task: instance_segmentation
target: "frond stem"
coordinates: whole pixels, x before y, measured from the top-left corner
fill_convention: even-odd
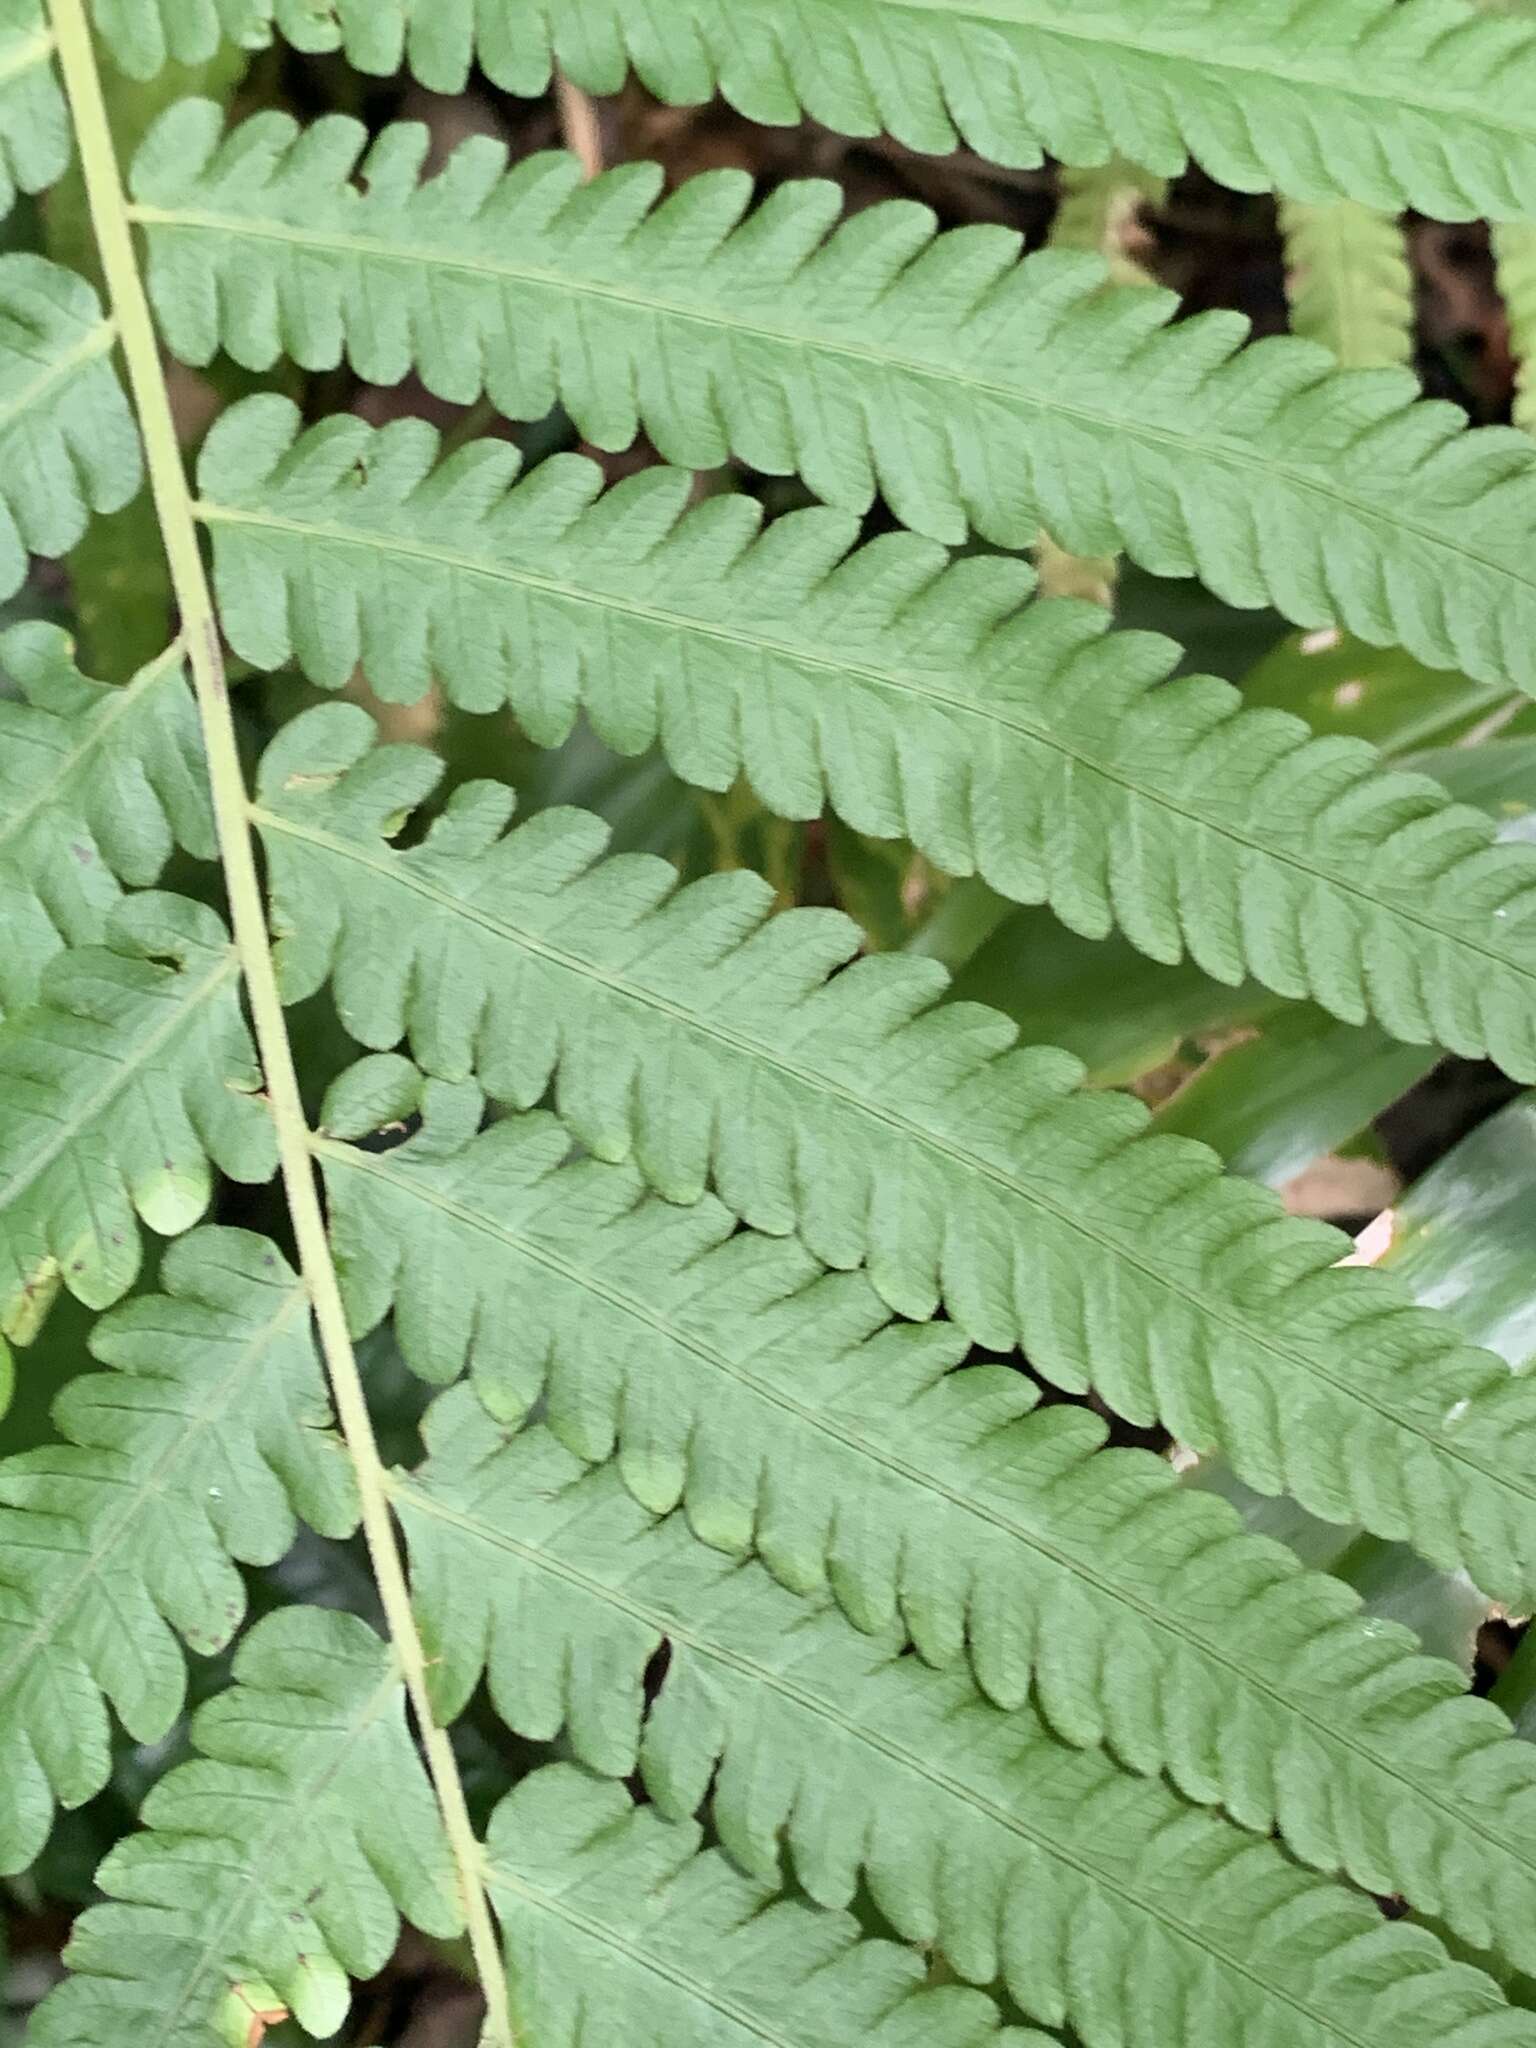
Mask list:
[[[553,79],[558,122],[564,144],[578,159],[588,180],[596,178],[604,168],[601,131],[596,109],[591,99],[562,74],[557,73]]]
[[[426,1661],[390,1512],[386,1480],[347,1324],[309,1149],[308,1129],[279,993],[215,610],[204,566],[156,335],[132,241],[130,222],[83,0],[48,0],[96,238],[119,330],[195,687],[207,757],[213,809],[234,934],[277,1135],[282,1176],[302,1272],[314,1311],[337,1413],[357,1478],[366,1540],[390,1635],[411,1700],[462,1891],[471,1948],[488,2008],[483,2048],[513,2048],[505,1973],[483,1879],[483,1864],[449,1739],[432,1714],[426,1679]]]

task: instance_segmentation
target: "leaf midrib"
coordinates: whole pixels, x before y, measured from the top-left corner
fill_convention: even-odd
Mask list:
[[[1042,1531],[1006,1517],[979,1498],[941,1481],[932,1471],[910,1463],[885,1446],[839,1426],[835,1417],[801,1402],[780,1386],[758,1377],[718,1347],[674,1325],[666,1315],[609,1283],[592,1267],[573,1264],[546,1245],[448,1197],[423,1179],[407,1178],[389,1164],[390,1154],[362,1154],[355,1147],[317,1137],[311,1143],[321,1160],[373,1178],[510,1249],[600,1299],[729,1380],[733,1380],[814,1432],[842,1445],[923,1492],[1047,1558],[1066,1573],[1094,1588],[1110,1605],[1125,1607],[1144,1624],[1153,1640],[1162,1631],[1264,1698],[1283,1721],[1295,1717],[1316,1730],[1321,1743],[1358,1759],[1412,1796],[1445,1813],[1458,1837],[1467,1825],[1464,1812],[1357,1739],[1351,1726],[1337,1727],[1314,1711],[1305,1693],[1287,1694],[1187,1626],[1179,1610],[1162,1610],[1098,1571],[1092,1563],[1060,1548]],[[1536,1862],[1517,1842],[1501,1837],[1501,1846],[1519,1865]]]
[[[1017,1814],[912,1754],[797,1685],[776,1670],[714,1644],[662,1613],[622,1596],[539,1546],[522,1542],[464,1510],[453,1509],[409,1480],[396,1479],[391,1491],[419,1511],[554,1572],[655,1629],[663,1637],[680,1640],[702,1658],[710,1658],[775,1691],[966,1805],[973,1807],[1003,1829],[1037,1845],[1053,1861],[1066,1864],[1093,1885],[1115,1893],[1177,1938],[1258,1988],[1266,1999],[1291,2007],[1323,2030],[1324,2038],[1351,2044],[1351,2048],[1374,2048],[1369,2038],[1344,2030],[1292,1992],[1261,1976],[1239,1957],[1213,1945],[1198,1923],[1185,1923],[1038,1828],[1026,1825]]]
[[[832,337],[822,331],[758,325],[715,307],[707,309],[566,273],[333,230],[304,230],[291,225],[189,209],[180,211],[139,204],[129,213],[142,226],[188,229],[406,265],[543,288],[569,300],[586,296],[717,332],[737,333],[775,346],[808,349],[951,386],[967,394],[987,394],[1030,411],[1068,418],[1102,436],[1113,434],[1139,441],[1169,457],[1207,461],[1271,481],[1280,479],[1299,492],[1327,501],[1364,521],[1413,538],[1507,582],[1518,591],[1536,592],[1536,565],[1527,573],[1442,531],[1331,485],[1320,471],[1258,456],[1248,444],[1226,437],[1211,440],[1150,425],[1132,412],[1123,416],[946,368],[938,363]],[[800,279],[784,279],[785,292]]]
[[[1343,1400],[1357,1403],[1394,1431],[1400,1431],[1464,1466],[1492,1485],[1536,1506],[1536,1482],[1525,1484],[1515,1475],[1501,1472],[1398,1415],[1306,1355],[1282,1347],[1271,1330],[1237,1321],[1113,1239],[1101,1236],[1042,1192],[1030,1191],[991,1164],[950,1141],[852,1093],[826,1075],[793,1065],[785,1056],[616,975],[498,919],[431,883],[398,855],[380,859],[361,847],[257,806],[252,807],[253,820],[263,829],[275,831],[346,859],[431,902],[439,908],[570,973],[607,987],[614,995],[666,1015],[690,1031],[711,1038],[752,1059],[774,1067],[801,1087],[835,1096],[848,1107],[944,1154],[952,1163],[1051,1216],[1064,1227],[1138,1273],[1157,1290],[1168,1290],[1195,1309],[1201,1318],[1325,1384]]]
[[[909,697],[1036,743],[1151,808],[1349,898],[1361,905],[1361,918],[1394,917],[1438,941],[1476,955],[1529,984],[1536,1003],[1536,969],[1501,953],[1483,941],[1428,917],[1409,905],[1393,902],[1288,850],[1268,845],[1134,780],[1130,774],[1080,751],[1060,735],[988,703],[973,702],[930,684],[855,660],[831,659],[801,650],[792,643],[688,616],[514,566],[490,563],[431,544],[339,526],[329,521],[302,522],[262,510],[257,512],[201,501],[195,510],[205,525],[247,526],[303,539],[330,538],[345,546],[437,564],[456,573],[519,586],[544,595],[657,626],[682,636],[693,635]]]

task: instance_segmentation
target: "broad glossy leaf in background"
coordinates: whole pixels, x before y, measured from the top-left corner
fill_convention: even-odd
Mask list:
[[[1501,1354],[1517,1372],[1536,1364],[1536,1096],[1526,1094],[1483,1122],[1418,1179],[1381,1219],[1372,1242],[1373,1264],[1393,1273],[1421,1301],[1451,1312],[1471,1339]]]
[[[1215,981],[1189,960],[1170,967],[1148,959],[1117,933],[1097,944],[1068,930],[1044,909],[1011,910],[956,974],[954,997],[988,1004],[1012,1018],[1026,1043],[1062,1046],[1082,1060],[1094,1085],[1123,1085],[1173,1057],[1185,1041],[1205,1033],[1250,1025],[1289,1006],[1252,982],[1233,988]],[[1395,1047],[1404,1058],[1422,1062],[1423,1055],[1412,1048]]]
[[[1245,704],[1285,710],[1302,717],[1316,733],[1363,738],[1394,757],[1448,740],[1495,713],[1528,709],[1504,682],[1478,682],[1450,670],[1430,668],[1398,648],[1376,648],[1335,628],[1290,634],[1241,677]]]
[[[1377,1028],[1344,1026],[1308,1004],[1276,1008],[1262,1021],[1257,1035],[1219,1052],[1195,1072],[1157,1112],[1158,1128],[1202,1140],[1218,1152],[1230,1170],[1281,1188],[1317,1159],[1344,1146],[1431,1069],[1436,1055],[1398,1044]]]

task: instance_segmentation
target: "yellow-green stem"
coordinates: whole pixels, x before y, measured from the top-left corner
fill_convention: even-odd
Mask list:
[[[152,319],[132,243],[130,223],[83,0],[48,0],[98,246],[142,433],[149,475],[190,661],[201,719],[216,827],[234,935],[276,1131],[286,1199],[342,1430],[357,1476],[365,1534],[382,1606],[413,1707],[460,1882],[470,1943],[487,2002],[486,2048],[513,2048],[506,1982],[483,1879],[481,1850],[473,1831],[451,1744],[431,1712],[423,1651],[388,1503],[387,1487],[330,1251],[292,1050],[287,1034],[257,869],[249,805],[229,703],[220,638]]]

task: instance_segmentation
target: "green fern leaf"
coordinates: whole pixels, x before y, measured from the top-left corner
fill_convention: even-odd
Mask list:
[[[453,699],[478,712],[508,702],[539,744],[559,745],[584,707],[602,739],[631,756],[658,742],[684,780],[724,791],[743,773],[774,812],[814,818],[828,801],[856,831],[908,840],[946,873],[979,874],[1013,901],[1047,901],[1072,929],[1098,939],[1118,925],[1156,960],[1185,957],[1230,985],[1251,976],[1288,997],[1314,997],[1351,1023],[1375,1013],[1409,1041],[1434,1040],[1536,1079],[1536,856],[1528,846],[1495,847],[1495,821],[1449,802],[1429,778],[1380,774],[1380,757],[1359,742],[1313,741],[1301,720],[1243,711],[1240,693],[1208,677],[1165,681],[1179,650],[1147,634],[1109,636],[1099,606],[1021,605],[1032,580],[1021,564],[983,556],[946,568],[944,552],[911,536],[888,536],[849,557],[857,522],[827,509],[791,514],[759,538],[760,508],[746,497],[719,497],[688,513],[686,473],[651,469],[599,499],[600,470],[579,457],[555,458],[510,492],[518,456],[502,442],[477,443],[434,471],[437,436],[419,420],[376,431],[358,419],[332,419],[297,441],[297,408],[272,396],[235,408],[212,433],[201,464],[202,514],[214,532],[221,614],[232,645],[261,668],[295,660],[323,687],[340,687],[361,663],[386,698],[414,701],[439,677]]]
[[[0,921],[6,936],[0,959],[0,1014],[35,1001],[43,969],[66,946],[99,941],[124,883],[141,888],[156,882],[175,845],[207,860],[214,856],[214,839],[197,722],[179,648],[172,649],[120,689],[87,680],[74,665],[68,638],[56,628],[27,623],[0,637],[0,669],[19,686],[22,701],[0,696]]]
[[[56,1404],[54,1423],[65,1441],[0,1461],[0,1782],[0,1871],[24,1870],[43,1845],[56,1801],[73,1807],[103,1788],[109,1769],[107,1700],[136,1742],[161,1741],[183,1707],[185,1662],[175,1636],[203,1655],[222,1649],[245,1614],[244,1588],[234,1563],[273,1564],[293,1543],[296,1513],[324,1535],[347,1535],[357,1519],[350,1470],[326,1427],[330,1410],[308,1327],[308,1297],[274,1246],[247,1233],[210,1227],[169,1248],[160,1273],[166,1293],[124,1303],[94,1327],[91,1353],[114,1372],[73,1379]]]
[[[861,1274],[830,1277],[793,1241],[731,1235],[735,1219],[709,1199],[685,1211],[642,1197],[636,1175],[594,1162],[561,1170],[569,1139],[553,1119],[511,1120],[457,1150],[452,1142],[478,1105],[431,1089],[425,1137],[384,1157],[335,1144],[323,1146],[338,1261],[352,1317],[366,1330],[393,1307],[398,1341],[415,1372],[440,1385],[468,1367],[489,1410],[515,1423],[541,1402],[560,1441],[589,1462],[616,1456],[626,1484],[653,1514],[684,1504],[696,1533],[735,1556],[755,1550],[788,1587],[832,1592],[856,1626],[879,1633],[901,1618],[922,1657],[943,1668],[968,1652],[980,1687],[1007,1708],[1034,1696],[1057,1735],[1077,1745],[1109,1744],[1121,1761],[1266,1834],[1278,1825],[1303,1860],[1445,1916],[1477,1947],[1507,1941],[1535,1969],[1536,1859],[1512,1819],[1524,1794],[1536,1801],[1536,1756],[1508,1742],[1508,1722],[1482,1704],[1462,1702],[1459,1675],[1420,1656],[1416,1640],[1357,1617],[1355,1596],[1272,1545],[1247,1539],[1213,1498],[1179,1490],[1165,1461],[1126,1452],[1096,1457],[1105,1429],[1080,1409],[1036,1411],[1034,1384],[1008,1368],[958,1371],[969,1345],[950,1325],[886,1327],[887,1312]],[[474,1611],[496,1574],[465,1571],[429,1635],[444,1718],[463,1711],[485,1630]],[[484,1420],[457,1445],[489,1474],[496,1433]],[[1218,1578],[1228,1597],[1211,1608],[1195,1592]]]
[[[210,1198],[213,1166],[241,1182],[266,1180],[276,1165],[272,1125],[256,1094],[261,1081],[239,1005],[237,961],[218,918],[203,905],[149,891],[126,899],[108,918],[105,944],[61,954],[44,973],[39,1003],[0,1025],[0,1089],[7,1111],[0,1137],[0,1335],[30,1342],[61,1285],[90,1307],[102,1308],[126,1293],[139,1268],[138,1217],[162,1235],[183,1232],[201,1216]]]
[[[520,2037],[540,2048],[582,2048],[596,2036],[619,2032],[630,2048],[806,2048],[841,2042],[895,2048],[1057,2048],[1034,2030],[1001,2025],[995,2004],[974,1990],[926,1986],[922,1960],[888,1940],[861,1939],[857,1919],[777,1896],[777,1883],[746,1877],[717,1850],[703,1850],[699,1826],[634,1807],[620,1788],[593,1779],[571,1765],[554,1764],[527,1776],[502,1802],[492,1820],[487,1845],[492,1896],[503,1926]]]
[[[1536,1390],[1407,1300],[1383,1275],[1329,1271],[1349,1245],[1340,1233],[1287,1219],[1269,1191],[1222,1178],[1214,1153],[1173,1138],[1137,1143],[1148,1113],[1129,1097],[1073,1095],[1081,1065],[1048,1047],[1010,1055],[1012,1026],[972,1004],[933,1008],[947,981],[936,964],[883,955],[827,980],[859,947],[858,929],[836,913],[800,911],[767,922],[772,892],[756,875],[721,874],[678,893],[670,865],[641,855],[598,864],[606,829],[584,813],[550,812],[504,839],[511,792],[488,782],[461,787],[422,846],[396,853],[384,838],[435,785],[441,764],[414,747],[370,749],[373,725],[356,707],[328,706],[293,721],[264,757],[256,818],[266,843],[286,996],[297,1001],[330,979],[342,1023],[357,1041],[385,1051],[407,1037],[424,1067],[451,1080],[476,1070],[494,1098],[530,1107],[553,1081],[570,1128],[599,1158],[628,1158],[671,1200],[695,1201],[712,1178],[731,1210],[773,1234],[797,1229],[829,1265],[868,1264],[878,1290],[898,1311],[926,1318],[941,1298],[966,1333],[998,1350],[1022,1343],[1039,1373],[1078,1392],[1091,1382],[1116,1409],[1204,1449],[1220,1447],[1259,1491],[1292,1493],[1314,1512],[1412,1542],[1437,1564],[1465,1563],[1492,1595],[1518,1602],[1536,1582],[1536,1525],[1524,1473]]]
[[[1057,208],[1048,231],[1050,247],[1090,252],[1104,258],[1111,283],[1147,285],[1156,281],[1137,258],[1150,240],[1141,219],[1143,208],[1166,200],[1167,182],[1118,157],[1089,169],[1066,169],[1061,172]]]
[[[1371,1902],[1298,1869],[1278,1849],[1186,1807],[1161,1785],[1122,1776],[1100,1751],[1064,1748],[1027,1708],[1004,1716],[976,1697],[963,1676],[932,1673],[899,1654],[899,1637],[860,1638],[826,1610],[793,1600],[757,1571],[710,1558],[676,1522],[654,1529],[607,1472],[573,1480],[568,1458],[536,1435],[516,1462],[523,1488],[507,1522],[487,1523],[450,1485],[412,1512],[417,1530],[437,1512],[435,1588],[456,1565],[495,1587],[494,1698],[515,1727],[559,1735],[609,1773],[641,1767],[649,1794],[678,1825],[713,1786],[712,1817],[726,1851],[760,1883],[777,1878],[782,1837],[805,1890],[826,1907],[853,1903],[862,1877],[877,1908],[906,1940],[938,1948],[959,1977],[984,1986],[1000,1980],[1025,2012],[1095,2048],[1137,2039],[1138,2010],[1162,2016],[1152,2038],[1195,2048],[1283,2042],[1429,2048],[1447,2034],[1490,2044],[1536,2042],[1536,2017],[1507,2007],[1487,1977],[1456,1964],[1422,1931],[1385,1927]],[[492,1863],[514,1856],[521,1877],[558,1842],[562,1898],[576,1875],[566,1843],[613,1831],[617,1790],[599,1805],[566,1777],[563,1800],[512,1812],[490,1838]],[[605,1873],[616,1902],[651,1897],[648,1875],[632,1866]],[[670,1652],[659,1700],[642,1725],[646,1664],[664,1642]],[[595,1980],[565,1949],[569,2000]]]
[[[190,62],[210,55],[220,16],[232,37],[258,42],[271,25],[302,49],[343,49],[355,69],[389,75],[406,62],[431,91],[461,93],[475,62],[502,88],[531,96],[547,92],[554,63],[588,91],[617,93],[632,69],[663,101],[697,105],[720,93],[752,121],[794,125],[806,115],[845,135],[889,133],[920,151],[946,155],[961,140],[998,163],[1100,165],[1116,152],[1167,177],[1197,159],[1218,181],[1247,192],[1274,188],[1306,200],[1345,195],[1397,212],[1407,205],[1447,219],[1536,215],[1536,51],[1530,31],[1447,0],[1334,0],[1323,35],[1302,0],[1260,6],[1215,0],[1174,12],[1152,0],[1107,0],[1087,17],[1068,0],[667,0],[585,0],[579,11],[544,0],[435,0],[427,7],[386,0],[95,0],[96,19],[119,61],[142,77],[173,53]]]
[[[63,176],[72,152],[67,114],[52,66],[52,43],[39,0],[0,0],[0,220],[10,211],[19,193],[40,193]]]
[[[126,504],[138,488],[141,466],[137,433],[109,357],[115,336],[88,284],[72,273],[32,254],[0,255],[0,600],[14,594],[26,576],[29,552],[58,558],[74,547],[84,532],[89,512],[111,512]]]
[[[1414,304],[1412,275],[1403,228],[1395,218],[1347,200],[1322,205],[1288,204],[1280,208],[1293,332],[1328,347],[1345,367],[1364,368],[1411,364],[1413,354]]]
[[[506,169],[500,146],[475,137],[426,185],[416,183],[428,131],[405,124],[384,132],[354,184],[366,130],[338,116],[301,133],[285,115],[257,115],[220,146],[218,109],[190,100],[170,110],[140,151],[135,184],[150,245],[150,282],[167,345],[187,362],[207,363],[221,346],[255,369],[287,356],[313,371],[347,359],[367,382],[395,384],[414,367],[437,396],[468,402],[483,388],[509,418],[542,418],[558,400],[598,447],[626,448],[643,426],[667,460],[711,468],[734,454],[772,475],[796,472],[827,502],[862,513],[880,491],[903,524],[952,544],[973,528],[1006,547],[1031,545],[1041,527],[1076,555],[1127,554],[1157,575],[1199,575],[1223,600],[1405,646],[1427,662],[1536,689],[1536,596],[1530,576],[1536,451],[1513,429],[1469,430],[1458,408],[1421,400],[1407,374],[1342,372],[1313,344],[1276,336],[1239,352],[1246,323],[1215,313],[1169,325],[1177,298],[1145,287],[1105,290],[1101,260],[1055,249],[1018,261],[1018,236],[979,226],[936,237],[929,211],[900,201],[866,210],[836,231],[837,186],[784,185],[744,221],[751,180],[727,171],[693,179],[655,211],[661,167],[635,164],[585,185],[575,158],[546,154]]]
[[[151,2040],[165,2048],[229,2048],[231,2022],[245,2013],[236,2041],[261,2038],[247,2029],[275,1993],[313,2035],[331,2036],[347,2016],[350,1975],[372,1976],[389,1960],[402,1914],[429,1934],[452,1935],[461,1924],[454,1884],[428,1785],[406,1725],[404,1689],[386,1646],[356,1617],[313,1609],[289,1609],[259,1622],[235,1657],[235,1685],[200,1708],[191,1727],[198,1758],[175,1769],[152,1790],[141,1809],[145,1831],[119,1842],[96,1875],[109,1903],[90,1908],[77,1923],[65,1956],[75,1974],[40,2005],[27,2037],[39,2048]]]
[[[1511,351],[1516,363],[1516,388],[1513,411],[1514,423],[1529,433],[1536,433],[1536,227],[1516,224],[1495,227],[1492,238],[1496,280],[1507,313]]]
[[[445,27],[466,0],[434,0],[422,7],[410,0],[90,0],[91,13],[101,38],[120,67],[133,78],[149,79],[169,61],[193,66],[213,59],[222,40],[252,51],[270,46],[274,30],[300,51],[322,53],[344,49],[352,67],[380,75],[397,73],[403,62],[409,13],[413,59],[426,83],[432,54],[440,46]],[[485,11],[492,25],[500,18],[510,32],[513,15],[522,0],[468,0]],[[468,68],[455,88],[462,90]]]

